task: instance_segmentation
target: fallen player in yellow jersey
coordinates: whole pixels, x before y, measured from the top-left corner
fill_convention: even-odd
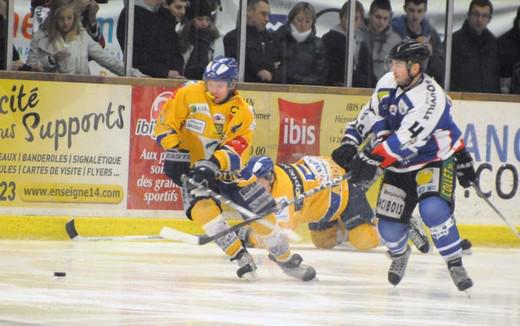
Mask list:
[[[346,179],[338,184],[298,201],[293,205],[288,206],[275,214],[278,222],[282,227],[294,229],[299,223],[306,223],[310,231],[312,242],[318,248],[329,249],[347,241],[358,250],[370,250],[380,245],[380,239],[375,227],[374,213],[367,200],[364,187],[351,184]],[[335,163],[331,158],[322,156],[306,156],[293,164],[274,164],[270,158],[265,156],[258,156],[251,158],[242,173],[245,177],[256,176],[258,182],[266,188],[273,196],[278,201],[283,199],[292,200],[305,191],[318,187],[325,182],[341,177],[347,172]],[[420,251],[424,253],[429,251],[429,240],[419,223],[412,223],[410,230],[411,239]],[[249,228],[240,229],[239,236],[248,246],[258,246],[259,239]]]

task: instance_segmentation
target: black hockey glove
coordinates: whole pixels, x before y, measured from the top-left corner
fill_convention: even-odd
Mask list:
[[[466,188],[470,187],[470,184],[476,182],[476,175],[475,170],[473,164],[473,160],[470,154],[464,149],[460,151],[455,153],[456,170],[457,176],[459,183],[462,187]]]
[[[366,150],[365,151],[358,153],[353,159],[349,165],[351,175],[348,182],[355,184],[362,184],[371,181],[375,177],[378,168],[383,160],[383,158],[377,155],[373,154],[370,151]]]
[[[197,161],[192,169],[190,170],[189,175],[191,177],[195,184],[202,185],[209,187],[213,184],[220,170],[218,165],[218,161],[213,159],[208,160],[203,160]]]
[[[349,169],[349,165],[358,152],[358,146],[353,141],[349,141],[344,143],[333,151],[331,156],[332,156],[333,161],[341,167],[347,170]]]
[[[358,185],[351,183],[353,184],[349,184],[349,198],[347,208],[340,214],[341,218],[345,224],[347,230],[351,230],[362,224],[368,223],[368,224],[372,223],[374,217],[374,213],[370,205],[366,196],[366,189]]]
[[[182,186],[182,175],[187,173],[190,169],[190,155],[188,151],[178,149],[174,148],[166,151],[164,163],[164,170],[165,174],[173,180],[179,187]]]

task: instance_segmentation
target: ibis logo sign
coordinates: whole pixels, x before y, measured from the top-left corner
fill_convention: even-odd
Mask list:
[[[311,103],[294,103],[278,98],[280,122],[279,143],[278,149],[277,162],[286,163],[293,163],[305,155],[320,155],[319,139],[321,119],[324,101],[320,101]]]

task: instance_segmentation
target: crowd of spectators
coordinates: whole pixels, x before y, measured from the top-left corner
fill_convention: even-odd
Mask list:
[[[299,2],[290,8],[286,22],[275,30],[267,29],[272,8],[269,0],[247,0],[244,82],[339,86],[345,85],[346,40],[348,36],[350,0],[346,1],[339,10],[338,21],[320,37],[316,30],[317,13],[311,2]],[[237,17],[237,27],[226,33],[219,32],[216,22],[218,9],[222,9],[221,0],[135,0],[133,34],[132,75],[164,78],[201,79],[203,69],[215,55],[216,44],[223,35],[224,56],[240,59],[240,16]],[[99,5],[97,0],[31,0],[33,34],[28,58],[23,65],[17,50],[13,47],[13,69],[31,70],[75,74],[90,74],[88,62],[93,60],[118,75],[124,74],[122,61],[104,50],[105,40],[97,21]],[[367,14],[360,0],[355,3],[354,41],[349,48],[353,50],[352,87],[374,88],[376,82],[387,70],[386,59],[391,48],[404,39],[412,39],[426,44],[431,53],[426,72],[443,85],[445,76],[445,46],[438,32],[428,18],[428,0],[403,0],[404,14],[394,17],[391,0],[371,0]],[[520,6],[517,11],[511,29],[498,38],[487,28],[493,16],[493,3],[489,0],[471,0],[462,27],[452,33],[450,91],[493,93],[520,93]],[[123,7],[117,22],[117,41],[124,52],[126,11]],[[0,41],[5,42],[5,0],[0,0]],[[5,47],[0,47],[0,63],[5,61]]]

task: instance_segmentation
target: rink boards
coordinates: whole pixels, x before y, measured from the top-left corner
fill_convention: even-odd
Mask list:
[[[82,232],[95,235],[126,234],[155,234],[165,223],[191,232],[197,232],[192,223],[184,219],[180,189],[162,174],[162,151],[151,135],[155,119],[162,105],[173,92],[169,87],[54,82],[4,79],[0,83],[0,224],[2,238],[64,239],[63,224],[71,217],[85,217],[77,223]],[[255,109],[257,129],[251,155],[268,155],[280,162],[293,162],[304,155],[328,155],[338,144],[345,124],[354,119],[369,95],[334,94],[314,90],[310,92],[249,90],[240,92]],[[518,178],[520,155],[520,103],[462,100],[460,94],[454,94],[452,114],[462,130],[468,148],[475,160],[482,190],[490,195],[490,199],[513,224],[520,225]],[[485,202],[471,190],[467,199],[461,189],[457,189],[456,217],[463,234],[481,245],[520,246],[519,242]],[[369,193],[370,203],[375,204],[378,189],[374,186]]]

